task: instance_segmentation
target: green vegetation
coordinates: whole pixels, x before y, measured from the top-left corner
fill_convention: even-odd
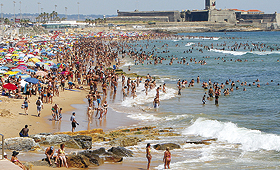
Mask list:
[[[49,21],[58,21],[62,20],[64,18],[60,19],[60,17],[58,17],[58,13],[55,11],[53,11],[53,12],[49,14],[49,13],[44,12],[38,15],[40,16],[36,17],[36,21],[40,23],[45,23]]]

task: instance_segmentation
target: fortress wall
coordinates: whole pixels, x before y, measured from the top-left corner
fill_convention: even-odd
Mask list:
[[[209,21],[216,22],[221,22],[236,23],[236,15],[234,11],[224,10],[210,10],[209,13]]]
[[[180,22],[180,12],[178,11],[135,11],[133,12],[118,12],[118,16],[168,16],[169,20],[169,22],[178,22],[178,19]]]
[[[279,29],[280,27],[280,14],[277,13],[276,16],[276,22]]]
[[[276,20],[276,14],[241,14],[241,18],[245,20],[263,20],[265,22],[275,22]]]
[[[108,21],[119,21],[134,22],[143,21],[147,22],[150,21],[165,22],[169,22],[169,18],[166,16],[159,17],[161,16],[150,17],[134,16],[120,16],[116,17],[109,17],[105,19]]]

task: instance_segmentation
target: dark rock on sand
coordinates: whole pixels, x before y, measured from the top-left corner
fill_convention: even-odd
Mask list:
[[[181,148],[179,144],[171,143],[165,143],[161,144],[157,144],[153,146],[155,148],[153,149],[160,150],[165,150],[168,146],[170,150],[177,149]]]
[[[49,145],[58,145],[62,143],[65,143],[66,147],[70,148],[81,149],[91,149],[92,145],[92,137],[90,136],[82,135],[72,136],[65,134],[52,135],[43,133],[35,135],[31,135],[30,137],[40,144]]]
[[[125,137],[120,137],[113,140],[109,142],[110,145],[115,146],[119,146],[124,147],[129,146],[133,146],[139,144],[137,143],[143,141],[139,138],[134,136],[131,137],[127,136],[123,136]]]
[[[82,148],[83,149],[91,149],[92,147],[92,137],[90,136],[82,135],[78,135],[76,136],[72,136],[72,140],[73,138]]]
[[[105,153],[105,149],[104,148],[102,149],[90,151],[92,150],[88,150],[84,151],[78,153],[78,155],[83,155],[87,157],[88,159],[89,157],[89,161],[94,164],[99,166],[104,163],[104,160],[99,157],[98,153],[103,153],[101,154]],[[104,149],[104,153],[102,150]]]
[[[64,141],[65,147],[70,148],[78,149],[82,149],[82,147],[77,143],[79,142],[77,142],[73,139],[70,140],[65,142]]]
[[[66,142],[67,141],[71,140],[71,136],[63,134],[57,135],[42,135],[38,134],[36,135],[31,135],[30,137],[34,139],[37,142],[41,144],[48,145],[54,145]]]
[[[67,163],[69,167],[83,168],[87,168],[90,164],[90,159],[84,155],[83,155],[77,154],[79,155],[68,155]]]
[[[209,139],[199,140],[191,140],[186,142],[186,143],[193,144],[203,144],[207,145],[211,144],[211,141],[215,141],[218,139],[214,138],[213,139]]]
[[[114,154],[118,156],[125,157],[133,157],[133,152],[123,147],[117,146],[119,147],[112,147],[112,148],[108,150],[108,152],[112,152]]]
[[[51,160],[52,164],[51,166],[48,161],[47,162],[46,158],[41,159],[43,160],[29,162],[29,164],[32,164],[34,166],[47,166],[55,168],[56,166],[56,164],[55,164],[53,159]]]

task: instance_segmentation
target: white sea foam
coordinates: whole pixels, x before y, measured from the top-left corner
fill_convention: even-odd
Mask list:
[[[149,91],[147,95],[146,96],[144,85],[142,82],[137,89],[137,98],[136,96],[133,100],[133,97],[128,97],[122,102],[122,106],[131,107],[141,104],[151,103],[151,107],[153,102],[153,101],[156,94],[156,88],[153,89]],[[166,88],[166,93],[160,92],[160,96],[159,99],[162,100],[166,100],[175,97],[177,91],[171,88]]]
[[[161,119],[159,117],[155,117],[154,115],[146,113],[128,113],[128,116],[127,117],[138,120],[150,121],[154,121],[159,120]]]
[[[131,62],[128,62],[126,63],[121,67],[129,66],[131,66],[135,65],[135,64]]]
[[[182,134],[189,135],[198,135],[204,137],[218,138],[218,141],[233,143],[238,144],[242,144],[241,149],[248,151],[253,151],[261,149],[268,150],[275,150],[280,151],[280,136],[273,134],[269,134],[263,133],[258,130],[253,130],[245,128],[240,128],[235,124],[231,122],[220,122],[216,120],[210,120],[199,118],[189,127],[184,130]]]
[[[166,116],[164,119],[168,121],[180,119],[182,119],[190,116],[188,115],[169,115],[171,116]]]
[[[196,43],[190,42],[185,45],[186,46],[191,46],[195,44]]]
[[[247,54],[263,55],[278,54],[280,54],[280,51],[234,51],[222,50],[214,49],[210,49],[210,51],[221,53],[235,55],[239,55],[239,56]]]
[[[237,51],[230,51],[224,50],[210,49],[210,51],[222,53],[227,54],[238,55],[242,56],[240,55],[243,55],[247,54],[247,52]]]
[[[276,54],[280,54],[280,51],[262,51],[264,52],[258,51],[254,51],[250,52],[247,53],[250,53],[258,55],[265,55]]]
[[[209,40],[215,40],[215,41],[220,39],[220,37],[184,37],[187,39],[196,39]]]

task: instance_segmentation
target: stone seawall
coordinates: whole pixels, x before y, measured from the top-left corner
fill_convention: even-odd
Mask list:
[[[171,33],[190,32],[228,32],[249,31],[264,31],[271,30],[267,28],[267,23],[266,25],[262,24],[250,24],[242,25],[234,24],[223,22],[218,23],[212,22],[184,22],[182,23],[156,23],[155,25],[139,24],[126,24],[126,26],[125,27],[121,27],[120,30],[131,31],[136,31],[134,30],[141,31],[149,31],[164,32]],[[137,25],[137,27],[134,26]]]

